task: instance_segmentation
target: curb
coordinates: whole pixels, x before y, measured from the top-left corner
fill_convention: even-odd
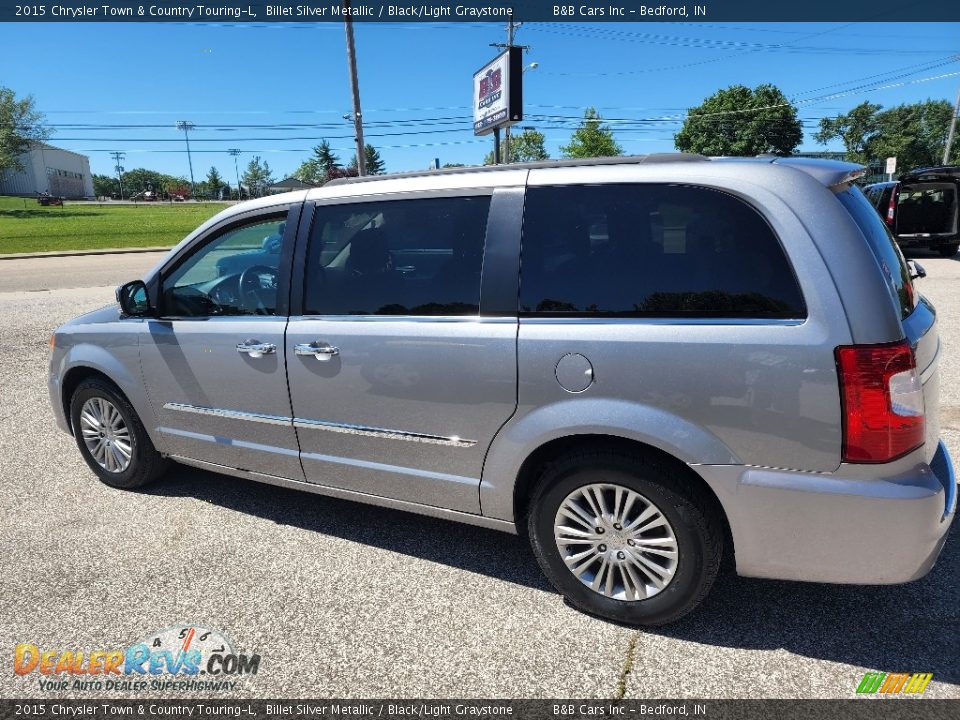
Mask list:
[[[163,252],[169,251],[172,247],[147,247],[145,248],[121,248],[105,249],[83,250],[72,250],[43,252],[0,254],[0,261],[8,260],[27,259],[68,257],[94,255],[131,254],[140,253]]]

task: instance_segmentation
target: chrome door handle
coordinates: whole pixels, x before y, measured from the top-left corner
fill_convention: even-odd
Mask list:
[[[264,355],[275,354],[276,350],[276,345],[272,343],[263,343],[252,340],[248,340],[237,344],[236,348],[239,353],[246,353],[252,358],[258,358]]]
[[[295,345],[294,350],[295,354],[301,356],[314,356],[317,360],[325,362],[330,360],[331,358],[340,354],[339,348],[327,344],[313,343],[304,343]]]

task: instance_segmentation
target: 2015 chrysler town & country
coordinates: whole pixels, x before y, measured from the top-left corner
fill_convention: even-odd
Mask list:
[[[738,161],[669,155],[505,166],[337,181],[309,191],[263,198],[226,209],[186,238],[145,278],[118,289],[119,302],[62,325],[51,339],[50,396],[58,425],[72,435],[90,468],[109,486],[132,489],[159,476],[169,460],[270,483],[527,534],[545,575],[574,605],[590,613],[633,624],[663,624],[686,614],[707,594],[725,551],[743,576],[842,583],[900,583],[924,576],[934,564],[956,510],[956,482],[938,427],[938,335],[934,307],[913,288],[910,272],[883,222],[853,183],[861,169],[844,163],[790,159]]]

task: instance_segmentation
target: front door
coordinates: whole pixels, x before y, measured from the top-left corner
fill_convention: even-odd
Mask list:
[[[479,486],[484,456],[493,437],[515,410],[517,317],[481,317],[480,312],[481,273],[490,194],[467,196],[355,202],[316,208],[306,257],[303,315],[291,317],[287,340],[287,361],[293,411],[307,481],[354,492],[479,514]]]
[[[286,478],[303,479],[286,382],[284,337],[287,318],[283,294],[288,286],[289,258],[300,208],[283,206],[213,230],[194,252],[161,273],[160,318],[149,320],[141,341],[141,363],[150,398],[160,420],[159,432],[165,436],[166,446],[172,455]]]

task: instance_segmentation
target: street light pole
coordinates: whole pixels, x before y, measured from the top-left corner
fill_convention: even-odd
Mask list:
[[[360,97],[359,90],[353,29],[351,0],[343,0],[347,52],[353,101],[353,116],[357,154],[357,167],[359,176],[366,176],[366,163]]]
[[[236,177],[237,181],[237,185],[238,201],[242,200],[241,199],[241,189],[240,178],[238,169],[237,158],[241,153],[241,149],[232,149],[228,150],[229,155],[234,156]]]
[[[194,185],[194,178],[192,166],[192,161],[189,143],[189,130],[194,128],[195,126],[192,122],[186,121],[178,121],[176,127],[183,130],[185,134],[186,145],[190,175],[191,189],[191,196],[193,195]]]

